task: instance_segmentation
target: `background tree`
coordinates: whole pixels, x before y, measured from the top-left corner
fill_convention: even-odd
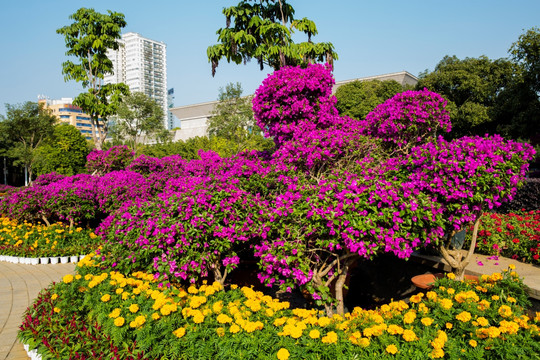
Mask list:
[[[540,28],[536,27],[533,27],[520,36],[517,41],[513,43],[509,51],[514,61],[523,66],[524,70],[524,79],[526,84],[534,91],[538,94],[540,91]]]
[[[441,94],[448,100],[452,121],[452,131],[449,136],[456,138],[467,135],[482,135],[496,132],[497,126],[497,117],[494,113],[494,107],[497,102],[498,96],[502,91],[513,83],[518,69],[514,63],[506,59],[491,60],[485,56],[477,58],[466,58],[461,60],[454,56],[445,56],[436,66],[434,72],[421,74],[419,81],[416,88],[420,90],[426,88]]]
[[[92,9],[81,8],[68,18],[75,20],[72,24],[58,29],[57,33],[64,35],[67,49],[66,55],[76,57],[79,62],[75,63],[69,60],[63,63],[62,70],[65,80],[74,80],[82,83],[83,88],[88,88],[87,92],[78,95],[73,102],[89,115],[92,128],[92,138],[97,149],[101,149],[108,132],[108,117],[116,113],[117,108],[122,96],[128,94],[128,87],[124,84],[103,84],[104,75],[113,72],[113,65],[106,53],[108,49],[118,50],[119,46],[118,40],[121,36],[120,31],[126,24],[123,14],[108,10],[108,14],[102,14]]]
[[[520,71],[515,78],[515,81],[501,92],[499,96],[496,110],[497,122],[498,126],[497,131],[501,134],[507,137],[526,139],[536,146],[540,146],[540,29],[535,27],[530,29],[520,36],[517,42],[513,43],[509,51],[511,58],[519,67]]]
[[[226,85],[225,89],[220,88],[218,99],[218,103],[213,110],[212,115],[208,120],[208,133],[210,138],[218,137],[227,140],[232,146],[232,155],[247,149],[259,149],[259,143],[264,142],[264,138],[261,134],[259,129],[255,124],[253,116],[252,103],[253,96],[242,96],[243,91],[240,82],[235,84],[231,83]]]
[[[15,105],[6,104],[6,116],[1,116],[0,131],[8,137],[12,142],[6,153],[10,157],[15,159],[14,165],[22,165],[25,170],[25,185],[32,181],[33,170],[33,166],[37,158],[37,148],[42,145],[45,139],[51,135],[53,131],[53,127],[58,119],[42,106],[34,102],[27,102],[21,105]]]
[[[380,81],[376,80],[362,81],[357,80],[343,85],[338,88],[335,95],[337,99],[337,108],[341,116],[348,116],[355,119],[362,119],[378,105],[389,99],[398,93],[407,89],[395,80]]]
[[[162,138],[169,134],[164,125],[164,113],[162,108],[157,102],[141,92],[136,92],[126,96],[118,106],[117,117],[113,129],[113,137],[119,139],[123,139],[136,154],[143,136],[153,138]]]
[[[297,65],[302,63],[327,62],[332,64],[337,55],[332,44],[328,42],[315,43],[311,42],[311,36],[318,33],[315,23],[307,18],[295,20],[293,7],[284,0],[268,0],[264,1],[242,0],[235,6],[224,8],[222,12],[226,18],[226,27],[218,30],[218,44],[208,47],[207,56],[212,65],[212,75],[214,75],[220,60],[224,58],[229,62],[233,61],[235,64],[245,63],[252,58],[256,59],[262,71],[265,65],[270,66],[275,70],[287,65]],[[295,29],[307,35],[307,42],[294,43],[292,37]]]
[[[86,157],[89,153],[89,144],[76,127],[69,124],[62,123],[55,126],[51,137],[46,140],[43,145],[38,148],[38,158],[35,166],[35,170],[38,175],[54,172],[64,175],[70,176],[85,172]]]

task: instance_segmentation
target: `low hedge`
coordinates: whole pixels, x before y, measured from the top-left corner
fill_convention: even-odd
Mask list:
[[[28,257],[35,258],[42,257],[78,255],[90,253],[96,249],[101,239],[90,230],[79,227],[71,229],[67,226],[60,223],[51,224],[50,226],[40,225],[34,225],[27,222],[19,222],[15,220],[0,217],[0,255],[6,255]]]
[[[452,275],[437,281],[432,292],[414,294],[408,303],[401,301],[388,303],[375,310],[356,308],[350,313],[329,318],[317,309],[291,309],[289,303],[280,301],[247,287],[239,288],[232,285],[225,291],[219,283],[181,288],[154,280],[152,275],[140,272],[126,276],[115,271],[101,273],[89,265],[94,261],[85,259],[76,276],[66,275],[60,283],[52,285],[40,295],[35,304],[27,310],[18,338],[38,350],[44,359],[63,358],[92,359],[102,358],[121,359],[369,359],[419,359],[432,358],[491,359],[536,358],[540,355],[540,312],[530,318],[526,314],[527,299],[523,284],[513,269],[481,278],[478,282],[455,282]]]

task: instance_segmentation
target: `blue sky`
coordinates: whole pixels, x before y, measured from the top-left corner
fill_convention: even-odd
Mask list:
[[[3,2],[0,14],[0,80],[0,114],[4,114],[4,103],[14,104],[36,100],[39,93],[54,99],[76,96],[82,89],[78,82],[64,82],[60,65],[66,60],[64,40],[55,30],[72,22],[67,17],[81,7],[91,7],[103,13],[108,9],[124,13],[127,23],[124,32],[133,31],[151,39],[165,42],[167,46],[168,68],[168,88],[175,88],[175,106],[216,100],[220,88],[231,82],[241,82],[245,94],[254,92],[271,69],[259,70],[256,60],[243,66],[221,62],[213,79],[205,50],[217,42],[216,29],[225,26],[225,19],[221,12],[223,7],[235,5],[238,1],[216,0],[183,1],[177,0],[140,1],[111,0],[107,1],[61,0],[45,1],[26,0]],[[332,41],[339,56],[334,72],[336,81],[407,70],[415,76],[426,69],[432,69],[446,55],[455,55],[461,58],[485,55],[492,59],[507,57],[510,46],[525,30],[539,25],[540,0],[525,0],[383,1],[352,1],[290,0],[298,18],[306,17],[316,22],[319,32],[313,41]]]

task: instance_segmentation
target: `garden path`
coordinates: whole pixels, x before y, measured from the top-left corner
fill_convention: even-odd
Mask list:
[[[496,272],[501,272],[511,264],[517,268],[515,270],[523,280],[524,284],[529,287],[529,296],[540,301],[540,267],[524,263],[508,258],[500,257],[494,260],[490,255],[473,254],[472,260],[466,268],[466,274],[479,276],[484,274],[489,275]],[[414,253],[411,259],[418,262],[428,265],[440,270],[449,271],[452,269],[443,258],[439,256],[433,256]]]
[[[22,345],[16,338],[17,331],[19,326],[22,322],[22,316],[24,312],[37,296],[40,290],[46,287],[53,281],[57,282],[61,280],[64,275],[75,272],[75,267],[74,263],[62,264],[35,265],[15,264],[7,262],[0,262],[0,360],[20,360],[29,358]]]

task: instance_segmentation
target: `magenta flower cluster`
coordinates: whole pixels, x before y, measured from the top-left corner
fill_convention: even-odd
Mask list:
[[[135,153],[126,146],[124,144],[119,146],[113,146],[109,149],[105,151],[101,150],[92,150],[87,157],[86,167],[89,172],[103,174],[112,171],[125,169],[128,164],[133,160]]]
[[[446,108],[447,102],[438,94],[425,89],[421,91],[407,91],[399,93],[387,101],[379,105],[371,112],[366,116],[367,134],[379,138],[400,148],[425,143],[436,137],[437,131],[451,132],[451,124],[449,112]]]

